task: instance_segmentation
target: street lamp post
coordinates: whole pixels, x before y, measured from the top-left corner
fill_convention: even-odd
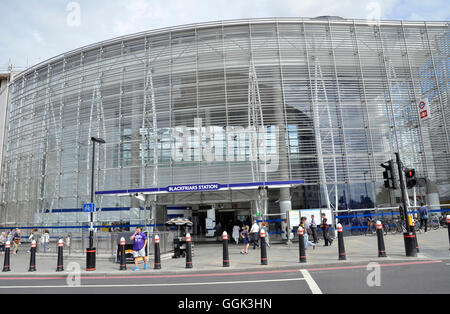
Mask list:
[[[93,235],[94,231],[93,224],[93,216],[94,212],[92,211],[90,212],[89,247],[87,249],[86,270],[90,271],[95,270],[95,264],[96,257],[95,255],[96,251],[93,245]],[[94,202],[94,177],[95,155],[95,143],[104,144],[105,142],[102,138],[91,137],[92,144],[93,148],[92,153],[92,161],[91,184],[91,198],[90,200],[92,205]],[[93,209],[95,211],[95,205]]]

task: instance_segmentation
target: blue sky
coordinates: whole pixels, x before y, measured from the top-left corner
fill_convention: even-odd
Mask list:
[[[4,71],[10,62],[17,69],[22,69],[62,53],[96,42],[141,31],[191,23],[243,18],[280,17],[314,17],[324,15],[337,15],[345,18],[372,19],[377,16],[384,20],[407,20],[450,21],[450,7],[447,0],[420,1],[416,0],[266,0],[83,0],[74,1],[57,0],[0,0],[0,71]]]

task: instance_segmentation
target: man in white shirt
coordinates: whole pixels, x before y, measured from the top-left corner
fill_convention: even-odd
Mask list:
[[[259,246],[258,242],[259,238],[259,232],[260,228],[256,220],[254,220],[254,222],[250,231],[251,238],[253,243],[253,249],[256,249],[256,246],[260,247]]]

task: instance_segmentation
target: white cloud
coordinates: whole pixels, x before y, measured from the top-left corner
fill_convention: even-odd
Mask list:
[[[40,32],[36,31],[33,31],[32,34],[33,39],[39,44],[43,44],[44,42],[44,40]]]

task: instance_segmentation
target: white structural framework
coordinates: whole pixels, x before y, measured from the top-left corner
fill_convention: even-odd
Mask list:
[[[36,65],[18,74],[10,84],[6,136],[2,163],[1,222],[34,222],[36,214],[79,209],[89,200],[91,136],[102,137],[107,143],[100,146],[96,158],[95,191],[134,190],[180,185],[216,182],[222,184],[300,181],[304,184],[288,184],[272,189],[230,189],[218,191],[204,191],[190,195],[159,194],[146,195],[145,205],[209,204],[244,201],[252,202],[252,210],[269,216],[300,208],[320,208],[343,210],[393,204],[395,192],[384,190],[381,163],[393,158],[395,152],[400,152],[404,165],[416,169],[417,176],[426,178],[428,186],[416,189],[416,195],[436,203],[450,199],[450,112],[448,84],[450,34],[448,22],[381,21],[375,25],[366,21],[326,18],[283,18],[238,20],[193,24],[149,31],[108,40],[70,51]],[[96,203],[99,208],[142,208],[140,199],[98,195]],[[420,120],[419,102],[427,98],[430,116]],[[183,139],[181,148],[176,146],[177,131]],[[230,136],[237,130],[245,130],[241,137]],[[211,149],[214,155],[212,159],[202,153]],[[180,159],[174,159],[178,149],[182,154]]]

